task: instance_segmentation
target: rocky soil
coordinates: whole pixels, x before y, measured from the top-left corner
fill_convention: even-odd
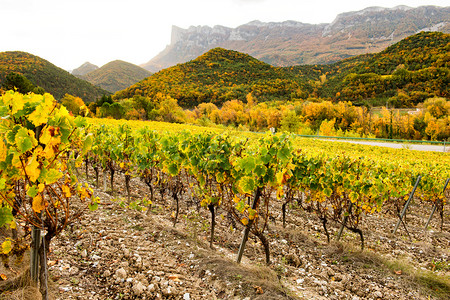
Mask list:
[[[243,228],[232,230],[224,211],[218,211],[214,249],[209,249],[209,212],[186,201],[188,194],[182,202],[179,221],[173,226],[173,202],[168,196],[163,202],[158,195],[148,211],[140,211],[136,205],[129,205],[125,197],[123,176],[117,176],[115,196],[94,188],[102,203],[96,212],[86,212],[78,223],[72,225],[53,241],[49,259],[50,288],[51,299],[299,299],[450,299],[449,283],[450,279],[450,231],[449,216],[445,215],[443,231],[439,230],[439,217],[435,215],[427,232],[423,228],[431,207],[420,203],[413,204],[407,217],[408,233],[401,227],[395,236],[391,232],[396,221],[393,216],[379,215],[366,217],[361,227],[364,233],[366,246],[364,251],[360,250],[359,236],[347,230],[339,243],[334,241],[328,244],[320,222],[314,215],[293,206],[288,211],[286,229],[281,225],[281,208],[274,203],[274,218],[271,222],[267,234],[270,242],[271,265],[265,266],[263,248],[258,239],[250,238],[242,264],[235,263]],[[37,291],[24,288],[18,291],[4,293],[1,299],[35,299]],[[135,178],[131,180],[133,202],[149,194],[146,185]],[[10,277],[28,263],[26,259],[19,264],[10,263],[12,270],[3,267],[0,271]],[[329,229],[333,241],[339,228],[337,224],[330,223]]]

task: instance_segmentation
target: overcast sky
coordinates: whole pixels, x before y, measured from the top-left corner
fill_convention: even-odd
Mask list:
[[[110,61],[119,59],[139,65],[148,61],[165,48],[170,42],[171,26],[175,25],[184,28],[201,25],[222,25],[230,27],[236,27],[254,20],[269,22],[291,20],[315,24],[332,22],[338,13],[360,10],[370,6],[393,7],[399,5],[405,5],[413,7],[424,5],[448,6],[449,0],[357,0],[345,1],[331,0],[327,1],[319,0],[160,0],[156,1],[150,0],[0,0],[2,31],[0,43],[0,51],[20,50],[39,56],[66,70],[73,69],[88,61],[100,67]]]

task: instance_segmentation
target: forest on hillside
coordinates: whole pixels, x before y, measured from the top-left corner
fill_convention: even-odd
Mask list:
[[[311,134],[411,139],[442,140],[450,138],[449,66],[448,51],[450,47],[450,35],[437,32],[423,32],[407,38],[379,53],[356,56],[331,65],[316,65],[276,68],[245,54],[220,48],[215,48],[194,60],[161,71],[110,97],[104,97],[89,107],[92,113],[97,116],[129,119],[150,120],[218,126],[232,126],[243,130],[262,131],[272,127],[285,131],[303,134]]]

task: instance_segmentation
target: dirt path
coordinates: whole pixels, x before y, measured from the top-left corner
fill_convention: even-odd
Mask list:
[[[327,141],[340,142],[344,142],[358,144],[376,146],[383,147],[387,147],[397,149],[405,149],[421,151],[447,152],[450,152],[450,145],[436,145],[414,144],[410,144],[382,142],[359,141],[353,140],[340,140],[326,139]]]

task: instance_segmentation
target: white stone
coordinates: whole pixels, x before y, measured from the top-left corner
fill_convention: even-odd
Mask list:
[[[144,291],[147,288],[140,282],[136,282],[138,283],[134,284],[132,288],[133,292],[136,296],[140,296]]]
[[[84,258],[88,257],[87,256],[87,250],[85,249],[83,249],[81,253],[81,256]]]
[[[149,285],[147,289],[148,289],[149,292],[154,292],[156,289],[154,284],[153,283]]]
[[[127,274],[126,270],[122,268],[118,269],[117,269],[115,273],[115,275],[118,277],[116,278],[125,279],[127,275]]]

